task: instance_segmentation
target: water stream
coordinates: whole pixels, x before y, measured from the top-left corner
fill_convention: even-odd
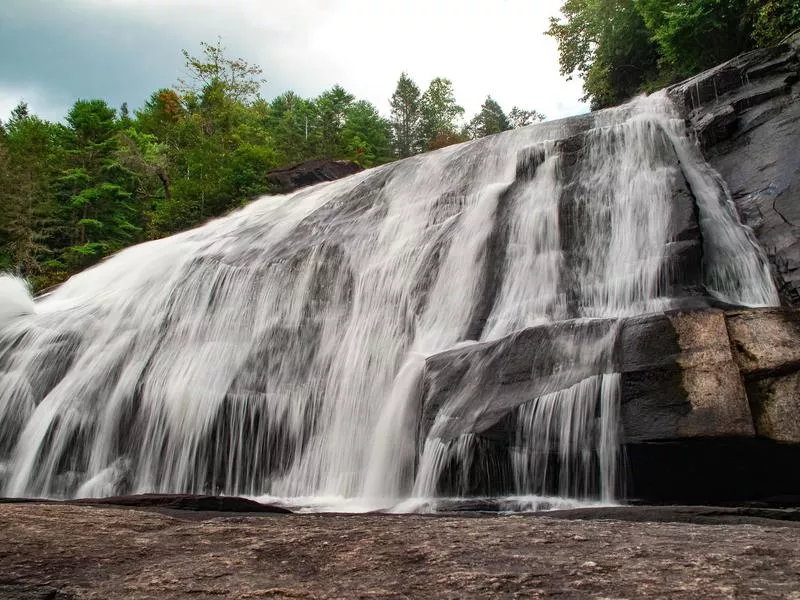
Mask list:
[[[456,396],[443,407],[425,439],[419,441],[418,400],[425,380],[426,358],[460,345],[497,340],[526,327],[626,317],[684,306],[692,294],[675,286],[676,210],[674,196],[676,181],[686,181],[693,195],[702,236],[704,289],[693,298],[714,297],[732,304],[758,306],[778,304],[765,256],[740,222],[722,181],[702,160],[665,96],[653,96],[594,115],[528,127],[415,157],[289,195],[266,197],[197,229],[127,249],[32,302],[19,279],[0,277],[0,493],[7,496],[68,497],[150,492],[225,493],[267,498],[312,509],[420,508],[440,494],[444,466],[467,473],[476,452],[469,436],[446,439],[441,429],[460,406]],[[612,332],[595,339],[565,333],[559,356],[581,356],[578,381],[560,375],[575,371],[569,363],[531,366],[553,371],[540,396],[520,406],[511,469],[517,508],[543,505],[536,499],[556,495],[550,507],[579,502],[612,502],[619,487],[618,375],[607,371]]]

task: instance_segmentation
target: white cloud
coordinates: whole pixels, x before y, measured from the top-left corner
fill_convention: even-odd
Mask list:
[[[543,34],[550,16],[557,13],[560,1],[507,0],[503,1],[405,0],[401,2],[371,2],[367,0],[344,0],[329,22],[312,33],[310,52],[321,58],[328,57],[333,72],[350,75],[345,66],[349,59],[361,76],[347,82],[353,91],[369,97],[383,108],[400,72],[406,69],[422,87],[435,76],[444,76],[453,80],[457,96],[470,114],[476,112],[486,95],[490,94],[508,110],[514,104],[539,110],[553,117],[564,116],[564,109],[576,112],[584,108],[577,100],[580,95],[580,85],[569,84],[559,76],[556,43]]]
[[[388,101],[401,71],[406,70],[422,88],[436,75],[452,79],[457,97],[471,116],[489,93],[508,111],[514,105],[538,110],[554,118],[585,111],[579,82],[566,82],[558,73],[556,42],[543,34],[550,16],[557,14],[562,0],[229,0],[63,0],[57,8],[71,11],[98,32],[98,53],[110,30],[126,52],[118,67],[133,72],[144,62],[159,70],[162,80],[175,81],[182,74],[167,69],[178,63],[180,47],[199,51],[199,42],[221,36],[230,53],[262,66],[268,82],[263,93],[269,98],[289,88],[310,97],[338,83],[358,96],[368,99],[388,114]],[[153,89],[141,89],[140,98],[146,98]],[[76,64],[76,69],[93,69],[92,65]],[[30,20],[34,12],[21,10]],[[125,98],[136,104],[128,90]],[[164,55],[173,46],[174,56]],[[116,98],[115,90],[109,90],[109,96]]]
[[[0,120],[7,121],[12,110],[22,101],[27,102],[30,112],[46,120],[55,121],[63,119],[70,103],[66,102],[59,102],[59,99],[48,96],[38,89],[32,87],[12,88],[0,87]]]

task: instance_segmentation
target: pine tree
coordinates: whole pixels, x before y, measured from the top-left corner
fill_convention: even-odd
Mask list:
[[[60,126],[49,123],[29,114],[27,105],[22,101],[12,112],[9,122],[0,129],[0,213],[0,267],[13,270],[27,277],[41,277],[50,255],[47,243],[53,229],[54,199],[51,183],[59,162],[59,153],[56,144],[56,133]]]
[[[363,100],[353,103],[347,110],[345,124],[342,131],[342,138],[346,151],[346,157],[357,162],[366,168],[391,161],[391,126],[385,119],[381,117],[376,108],[369,102]]]
[[[391,123],[394,134],[394,144],[397,155],[402,158],[418,153],[421,149],[421,114],[420,110],[421,100],[420,90],[407,73],[403,72],[398,81],[396,89],[390,100],[391,112]]]
[[[472,138],[479,138],[511,129],[512,126],[508,118],[500,106],[491,96],[488,96],[482,105],[480,112],[472,119],[468,127]]]
[[[136,223],[139,213],[134,206],[131,174],[118,160],[120,145],[115,110],[101,100],[79,100],[73,106],[66,118],[69,127],[66,138],[67,168],[59,179],[62,200],[65,204],[69,229],[69,244],[62,253],[65,264],[73,269],[89,266],[104,256],[139,240],[140,227]]]
[[[282,163],[287,164],[299,162],[308,158],[316,157],[320,154],[321,138],[318,109],[316,103],[304,99],[292,91],[288,91],[273,99],[269,106],[267,124],[277,151],[282,157]]]

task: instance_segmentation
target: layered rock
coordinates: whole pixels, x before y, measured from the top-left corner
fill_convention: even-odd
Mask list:
[[[422,414],[420,440],[431,434],[446,440],[468,435],[481,441],[483,455],[492,457],[494,468],[519,450],[516,435],[521,406],[535,401],[540,395],[573,386],[591,372],[620,373],[621,440],[627,450],[629,476],[627,496],[651,499],[709,500],[740,499],[781,494],[800,494],[800,478],[789,465],[800,456],[800,387],[800,312],[783,309],[701,309],[640,316],[622,320],[595,319],[531,328],[498,341],[473,345],[428,358],[421,403]],[[570,360],[564,360],[561,338],[582,341],[588,345],[606,335],[616,336],[611,355],[584,360],[575,347]],[[542,376],[550,361],[559,361],[567,367]],[[443,406],[447,407],[446,419],[436,419]],[[477,479],[490,475],[477,473]]]
[[[427,358],[421,426],[424,439],[441,407],[456,400],[461,409],[451,411],[448,423],[438,433],[444,438],[489,431],[515,408],[544,394],[569,387],[596,373],[621,372],[621,394],[624,440],[629,443],[688,438],[739,437],[765,437],[776,441],[799,442],[796,419],[780,420],[779,413],[783,410],[800,412],[800,402],[795,391],[788,391],[800,372],[800,312],[784,309],[744,309],[738,310],[702,309],[653,314],[625,319],[620,323],[612,319],[579,320],[525,329],[501,340],[470,345]],[[597,357],[590,351],[583,357],[580,347],[570,345],[577,339],[588,345],[607,335],[617,336],[612,356]]]
[[[289,193],[298,189],[312,185],[342,178],[364,169],[355,162],[342,160],[316,159],[270,171],[266,177],[268,182],[274,186],[279,193]]]
[[[624,439],[628,444],[686,438],[742,436],[753,436],[754,429],[743,384],[733,356],[726,328],[724,313],[719,309],[651,315],[630,319],[623,324],[620,339],[619,369],[621,373],[621,399]]]
[[[758,311],[739,311],[728,314],[727,323],[735,359],[745,384],[755,427],[758,435],[780,442],[800,444],[800,316],[799,312],[766,309]]]
[[[753,229],[772,262],[785,304],[800,307],[800,152],[800,101],[800,34],[777,47],[748,53],[690,79],[670,89],[670,94],[685,109],[688,121],[695,130],[709,162],[726,181],[745,223]]]

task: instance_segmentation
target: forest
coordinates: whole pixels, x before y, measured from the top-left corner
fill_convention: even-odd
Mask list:
[[[124,247],[188,229],[243,205],[254,196],[271,192],[265,175],[272,169],[316,158],[349,159],[366,168],[544,119],[539,113],[514,107],[507,115],[490,95],[473,118],[464,123],[464,110],[456,101],[451,80],[435,77],[423,92],[407,73],[402,73],[390,101],[391,116],[385,119],[371,103],[358,99],[338,85],[309,100],[289,91],[267,101],[258,94],[263,80],[261,67],[227,56],[220,40],[215,43],[202,43],[199,57],[183,50],[188,76],[169,89],[156,90],[142,108],[131,112],[126,104],[116,109],[100,99],[77,100],[62,122],[52,123],[33,115],[22,101],[0,127],[0,270],[24,276],[34,291],[44,290]]]
[[[220,39],[213,43],[203,42],[198,56],[184,50],[187,77],[170,88],[155,91],[141,108],[131,111],[125,103],[117,109],[101,99],[78,99],[61,122],[50,122],[32,114],[23,100],[0,126],[0,272],[12,272],[26,278],[34,292],[44,290],[129,245],[186,230],[243,205],[255,196],[271,192],[266,176],[270,170],[315,158],[348,159],[368,168],[437,148],[523,126],[545,119],[538,111],[514,107],[507,112],[489,95],[475,116],[467,119],[448,78],[435,77],[423,91],[406,72],[401,74],[390,100],[391,115],[384,117],[371,102],[358,99],[338,84],[314,98],[303,98],[290,90],[270,100],[261,97],[262,69],[242,59],[228,57]],[[614,105],[634,95],[659,88],[753,48],[775,44],[800,26],[800,2],[787,0],[566,0],[546,33],[557,41],[562,75],[582,78],[586,99],[594,109]]]

